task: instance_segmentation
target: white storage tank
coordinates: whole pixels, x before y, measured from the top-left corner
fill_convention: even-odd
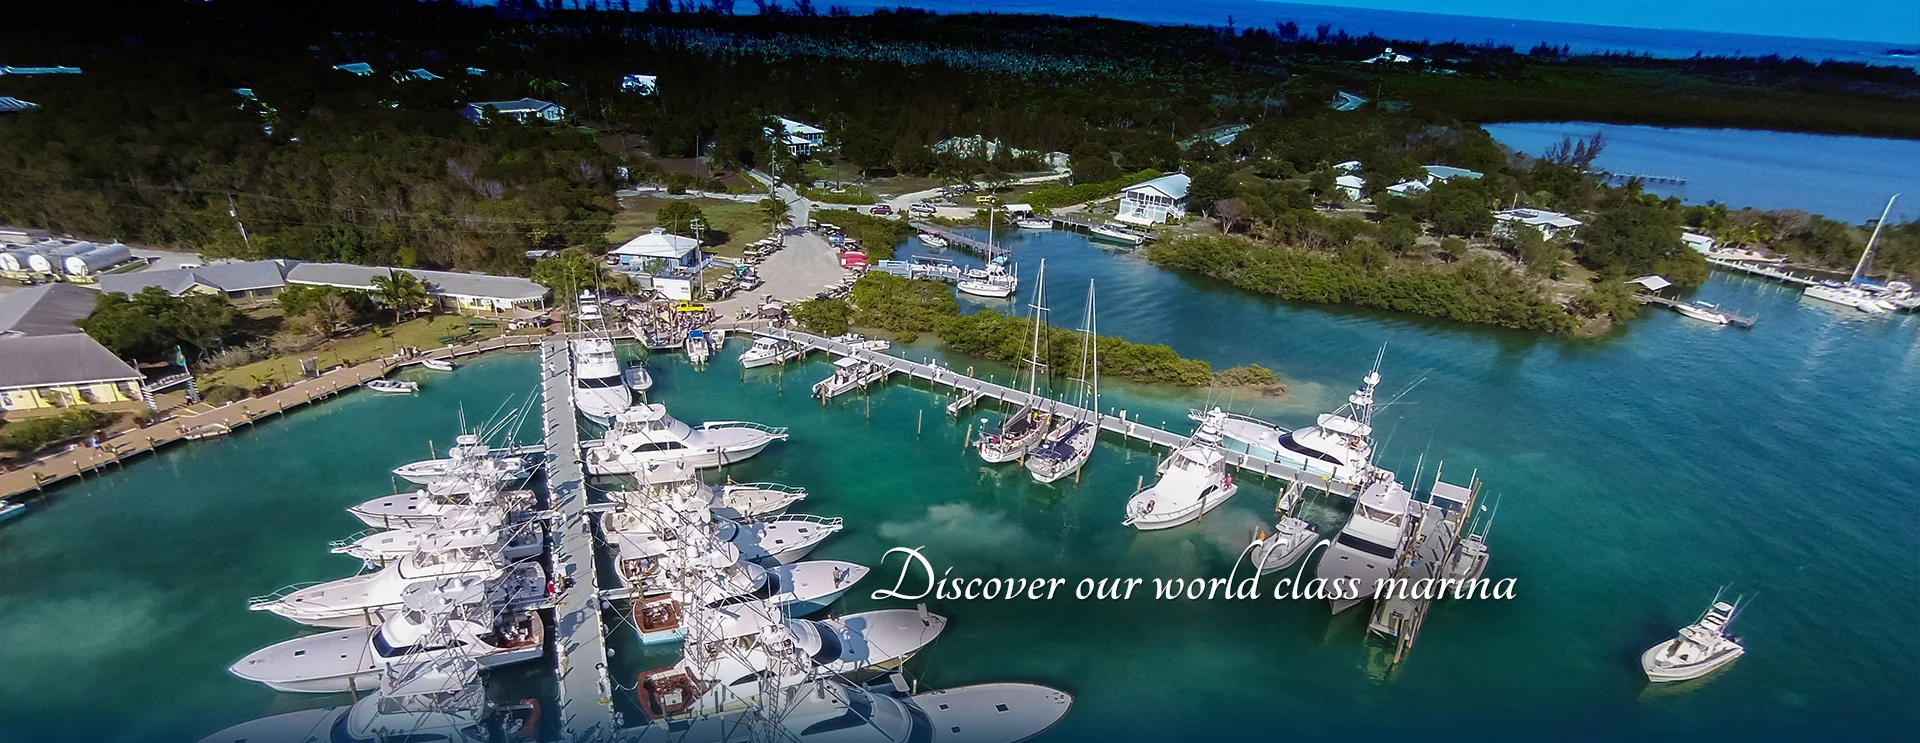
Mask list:
[[[73,276],[87,276],[130,261],[134,258],[128,246],[116,242],[108,245],[100,246],[81,254],[67,257],[64,262],[66,273]]]
[[[0,271],[11,273],[21,273],[29,270],[29,260],[34,251],[30,248],[18,248],[0,252]]]
[[[81,241],[66,243],[43,244],[35,254],[29,256],[29,270],[40,273],[51,274],[64,272],[65,258],[79,255],[92,250],[96,247],[93,243]]]

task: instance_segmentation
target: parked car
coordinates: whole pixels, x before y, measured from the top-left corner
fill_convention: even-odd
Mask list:
[[[990,195],[981,195],[975,197],[975,202],[980,204],[987,205],[995,203],[996,199],[994,196],[989,194]]]
[[[931,215],[936,213],[936,208],[931,204],[921,202],[910,205],[909,211],[916,214]]]
[[[883,216],[888,215],[892,215],[894,212],[893,208],[889,205],[885,204],[879,204],[872,207],[871,212],[874,215],[879,215]]]

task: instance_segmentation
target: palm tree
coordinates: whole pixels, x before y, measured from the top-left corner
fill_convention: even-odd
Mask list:
[[[795,222],[789,210],[789,205],[783,200],[775,196],[769,196],[759,202],[770,231],[784,244],[785,229],[794,226]]]
[[[414,312],[427,305],[430,300],[426,286],[419,278],[411,274],[390,269],[388,275],[374,277],[372,283],[376,295],[395,312],[395,324],[401,323],[402,315]]]

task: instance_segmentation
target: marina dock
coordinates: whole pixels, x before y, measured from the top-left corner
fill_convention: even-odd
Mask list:
[[[1649,293],[1641,292],[1634,295],[1635,299],[1641,303],[1665,307],[1671,309],[1689,303]],[[1752,329],[1758,318],[1738,314],[1730,311],[1715,308],[1715,311],[1726,317],[1729,325],[1746,329]]]
[[[607,668],[606,646],[595,566],[595,541],[584,472],[580,460],[578,425],[572,395],[573,369],[567,341],[557,338],[541,345],[543,422],[547,459],[545,467],[550,509],[556,516],[549,526],[552,577],[557,584],[571,577],[577,584],[561,592],[554,615],[554,667],[559,683],[560,722],[566,739],[575,740],[615,728]]]
[[[1729,260],[1720,258],[1706,257],[1709,264],[1722,269],[1766,277],[1803,286],[1810,286],[1822,283],[1819,279],[1791,273],[1771,264]]]
[[[784,339],[806,350],[825,352],[835,356],[856,358],[886,367],[893,373],[903,374],[956,390],[963,398],[992,399],[1018,406],[1035,403],[1059,413],[1088,412],[1082,408],[984,380],[945,368],[913,361],[882,353],[857,349],[830,339],[795,330],[762,327],[751,330],[756,334]],[[1226,452],[1228,464],[1247,472],[1287,480],[1305,480],[1316,489],[1351,498],[1352,488],[1277,462],[1255,458],[1243,453]],[[1168,431],[1164,420],[1159,427],[1101,412],[1098,419],[1103,430],[1129,439],[1167,448],[1177,447],[1186,440],[1187,435]]]
[[[919,221],[909,222],[917,231],[936,234],[947,240],[951,246],[971,254],[989,259],[995,253],[1004,252],[1003,248],[991,246],[985,241],[976,239],[935,224]]]
[[[1415,501],[1413,505],[1420,517],[1412,548],[1402,552],[1391,577],[1413,584],[1446,578],[1468,536],[1468,525],[1478,493],[1478,481],[1473,479],[1467,487],[1438,480],[1437,475],[1427,502]],[[1368,624],[1368,634],[1387,640],[1393,647],[1392,662],[1398,664],[1412,648],[1437,596],[1418,595],[1378,600]]]

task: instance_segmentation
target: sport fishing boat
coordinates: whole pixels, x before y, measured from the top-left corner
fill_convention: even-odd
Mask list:
[[[636,359],[628,362],[623,373],[623,380],[630,393],[646,393],[653,385],[653,380],[647,368],[641,360]]]
[[[1209,417],[1187,440],[1172,452],[1161,466],[1161,472],[1156,483],[1136,493],[1127,503],[1124,524],[1144,531],[1167,529],[1191,522],[1222,504],[1239,490],[1227,469],[1226,456],[1220,447],[1219,417]]]
[[[496,712],[486,696],[475,665],[447,663],[394,667],[384,671],[374,690],[351,705],[284,713],[242,723],[201,739],[201,743],[391,743],[399,738],[414,743],[493,743],[487,727]]]
[[[576,408],[585,418],[602,425],[610,424],[614,417],[631,405],[632,399],[624,378],[613,343],[606,338],[591,337],[573,340],[571,344],[574,364],[574,384],[573,397]]]
[[[716,486],[699,481],[697,469],[682,463],[661,465],[633,475],[638,483],[635,490],[612,490],[607,493],[613,501],[629,508],[640,509],[652,508],[657,504],[674,504],[684,502],[702,504],[715,515],[734,520],[748,520],[777,515],[808,496],[808,489],[774,482],[730,483]]]
[[[663,465],[682,464],[696,468],[713,468],[754,457],[770,444],[787,438],[786,428],[734,421],[709,422],[693,428],[669,415],[663,404],[651,403],[634,406],[620,413],[602,440],[583,442],[587,472],[594,475],[627,474]]]
[[[1677,637],[1647,650],[1641,656],[1642,667],[1650,681],[1658,683],[1685,681],[1699,678],[1726,666],[1744,654],[1744,648],[1739,639],[1728,632],[1728,627],[1739,612],[1743,601],[1737,599],[1732,605],[1721,600],[1718,592],[1711,606],[1692,624],[1680,630]]]
[[[988,429],[983,418],[981,436],[976,444],[981,458],[988,463],[1001,463],[1018,460],[1039,443],[1051,427],[1053,416],[1050,408],[1039,395],[1038,378],[1046,364],[1041,360],[1048,356],[1042,350],[1045,322],[1045,262],[1043,258],[1036,281],[1031,319],[1033,334],[1026,362],[1029,368],[1028,402],[1001,422],[997,429]]]
[[[603,319],[600,302],[596,293],[591,290],[582,290],[578,296],[577,305],[577,317],[581,324],[595,323]]]
[[[1040,483],[1051,483],[1076,472],[1085,464],[1095,446],[1100,429],[1097,326],[1095,322],[1096,308],[1093,281],[1090,280],[1083,335],[1079,398],[1073,411],[1057,419],[1054,426],[1032,450],[1025,463],[1033,478]]]
[[[863,389],[870,385],[883,380],[888,376],[891,370],[885,365],[856,357],[851,356],[836,359],[833,364],[834,371],[831,376],[816,383],[812,388],[812,396],[823,401],[857,389]]]
[[[1803,292],[1803,296],[1847,306],[1869,314],[1880,314],[1898,309],[1899,305],[1882,296],[1883,292],[1864,283],[1863,278],[1869,268],[1873,251],[1879,235],[1890,213],[1896,194],[1888,203],[1870,236],[1855,268],[1845,283],[1833,282],[1809,285]]]
[[[1104,223],[1090,227],[1093,237],[1121,243],[1137,247],[1147,242],[1147,235],[1114,223]]]
[[[704,331],[696,328],[688,331],[683,343],[683,347],[689,358],[696,365],[704,365],[711,356],[713,349],[712,343]]]
[[[459,481],[443,481],[430,484],[421,490],[376,498],[348,508],[348,512],[369,526],[379,529],[429,529],[445,525],[478,523],[490,519],[498,520],[518,512],[531,511],[535,505],[535,493],[526,490],[496,491],[485,488],[467,488]]]
[[[1416,529],[1411,494],[1389,472],[1374,470],[1360,490],[1352,516],[1320,558],[1316,568],[1316,576],[1331,586],[1337,581],[1359,593],[1330,599],[1332,611],[1336,614],[1370,599],[1379,582],[1390,577]]]
[[[751,346],[740,355],[740,363],[743,368],[753,368],[777,364],[783,364],[801,358],[801,353],[798,347],[784,339],[764,336],[756,338]]]
[[[511,518],[503,507],[481,510],[447,520],[436,526],[412,527],[375,531],[371,530],[330,544],[330,552],[357,557],[369,563],[383,563],[403,558],[407,555],[446,540],[476,533],[494,533],[502,539],[502,555],[512,562],[540,555],[545,549],[544,538],[536,523],[517,514]]]
[[[544,628],[538,613],[531,611],[496,612],[485,579],[469,576],[409,586],[402,594],[402,610],[377,627],[354,628],[296,638],[256,651],[230,666],[232,675],[287,693],[347,693],[377,689],[382,673],[389,667],[456,659],[471,659],[485,669],[541,658]]]
[[[1719,311],[1716,305],[1697,301],[1689,303],[1676,303],[1670,306],[1677,312],[1689,318],[1718,325],[1727,325],[1732,320],[1724,313]]]
[[[1190,411],[1189,418],[1198,421],[1218,415],[1218,427],[1224,438],[1223,447],[1233,452],[1286,465],[1308,475],[1325,478],[1355,488],[1367,478],[1373,467],[1374,446],[1371,424],[1376,407],[1376,389],[1380,379],[1378,356],[1374,368],[1340,408],[1317,417],[1316,424],[1289,432],[1259,419],[1224,412],[1217,408]]]
[[[1298,561],[1321,539],[1312,524],[1297,516],[1300,505],[1304,499],[1305,481],[1295,480],[1281,495],[1277,510],[1279,517],[1271,534],[1263,531],[1256,536],[1250,558],[1260,575],[1265,575],[1291,566]]]
[[[1020,229],[1039,230],[1049,230],[1053,229],[1053,223],[1051,219],[1030,218],[1016,219],[1016,224]]]
[[[462,576],[477,576],[501,581],[501,585],[514,587],[513,595],[529,595],[524,586],[545,585],[546,576],[538,563],[528,562],[508,564],[500,554],[496,536],[487,535],[443,542],[433,551],[420,551],[368,573],[317,584],[291,587],[271,595],[250,599],[248,609],[271,612],[299,623],[320,627],[345,628],[375,625],[392,616],[401,606],[403,591],[409,586]]]
[[[479,435],[463,434],[456,437],[454,446],[448,449],[448,457],[413,462],[393,469],[393,474],[414,483],[423,485],[449,478],[473,478],[488,482],[505,482],[524,479],[531,476],[539,461],[538,455],[514,455],[505,450],[495,450],[484,442]]]
[[[921,232],[915,237],[925,245],[936,248],[945,248],[950,245],[950,241],[946,238],[936,233],[930,232]]]

